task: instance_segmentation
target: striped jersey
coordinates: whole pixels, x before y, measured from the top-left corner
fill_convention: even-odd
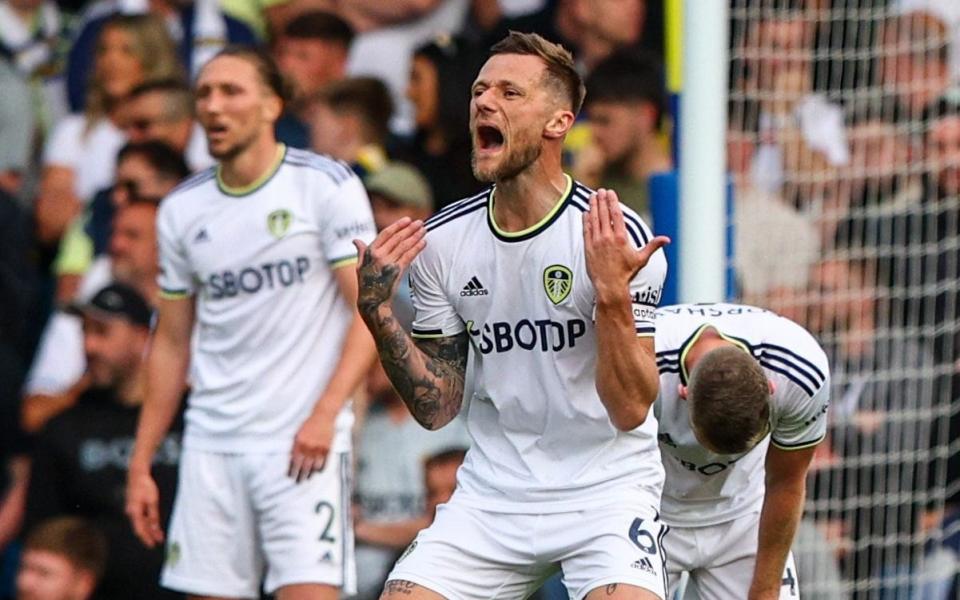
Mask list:
[[[217,169],[209,169],[183,182],[161,204],[157,221],[161,271],[158,282],[167,298],[193,296],[197,307],[190,373],[192,388],[186,414],[185,447],[224,452],[286,451],[323,391],[337,363],[353,311],[341,294],[333,270],[356,262],[355,237],[369,242],[376,234],[369,203],[361,181],[342,163],[304,151],[279,146],[276,162],[261,179],[242,189],[229,188],[220,180]],[[348,406],[338,415],[335,450],[348,448],[352,414]]]
[[[825,353],[810,333],[792,321],[767,310],[744,305],[718,303],[665,306],[657,310],[656,350],[660,379],[660,393],[654,410],[660,425],[658,436],[666,474],[662,503],[662,516],[672,526],[703,526],[725,522],[760,509],[764,495],[764,463],[769,444],[784,450],[808,448],[820,442],[825,435],[829,400],[829,370]],[[752,354],[775,385],[770,407],[771,433],[750,451],[739,455],[718,455],[707,450],[698,443],[692,430],[686,401],[679,397],[679,385],[687,385],[686,352],[708,328]]]
[[[612,424],[595,388],[597,349],[594,321],[595,291],[586,271],[582,220],[591,190],[567,177],[567,188],[553,209],[538,224],[517,233],[500,230],[493,217],[496,187],[448,206],[427,221],[426,247],[411,265],[410,277],[415,313],[413,336],[422,338],[469,335],[472,382],[466,395],[466,423],[473,442],[458,476],[457,500],[492,511],[541,513],[575,510],[612,499],[604,493],[628,487],[648,489],[656,503],[664,477],[655,438],[657,424],[652,415],[636,430],[621,433]],[[654,335],[654,310],[659,300],[666,271],[664,254],[659,250],[631,282],[636,335]],[[652,238],[649,229],[629,208],[623,207],[631,243],[639,249]]]

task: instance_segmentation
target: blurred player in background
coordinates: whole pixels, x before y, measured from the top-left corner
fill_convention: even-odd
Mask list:
[[[178,407],[189,364],[192,389],[188,402],[178,491],[170,527],[162,584],[200,598],[258,598],[265,572],[264,590],[282,600],[337,598],[339,588],[353,588],[352,546],[346,478],[352,415],[348,399],[374,361],[373,343],[351,305],[356,297],[354,238],[370,240],[375,231],[369,203],[361,182],[345,164],[277,144],[273,130],[287,96],[282,78],[268,55],[254,49],[228,49],[203,66],[196,83],[197,113],[218,166],[186,180],[163,201],[158,217],[162,298],[148,365],[148,388],[129,471],[127,510],[139,537],[149,546],[165,541],[157,514],[157,490],[150,473],[151,460]]]
[[[467,425],[474,442],[458,474],[458,490],[397,562],[381,598],[457,599],[524,598],[560,565],[571,598],[653,599],[665,596],[665,568],[659,542],[664,531],[657,512],[663,473],[655,442],[656,422],[649,410],[658,390],[653,341],[653,317],[665,274],[664,244],[611,192],[592,193],[561,171],[561,146],[583,101],[584,87],[568,52],[536,35],[513,33],[496,45],[472,87],[470,111],[474,175],[497,186],[447,207],[424,223],[406,218],[386,228],[369,248],[361,242],[360,312],[376,338],[383,367],[416,419],[429,430],[445,426],[461,411],[469,355],[476,370],[467,411]],[[393,313],[390,299],[408,265],[416,314],[410,339]]]
[[[661,307],[657,312],[657,359],[660,372],[660,395],[655,407],[666,478],[662,501],[662,518],[671,528],[665,539],[671,588],[676,588],[682,572],[687,571],[701,600],[768,600],[800,598],[795,568],[790,549],[803,510],[806,474],[817,444],[825,437],[829,399],[829,371],[825,354],[812,335],[795,323],[764,309],[732,304],[695,304]]]

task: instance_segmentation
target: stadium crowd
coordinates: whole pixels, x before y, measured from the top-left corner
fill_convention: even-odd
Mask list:
[[[471,173],[467,107],[471,84],[491,45],[511,30],[536,32],[571,49],[587,85],[585,107],[565,144],[566,169],[585,185],[610,188],[657,230],[648,181],[673,170],[672,125],[664,79],[664,2],[654,0],[0,0],[0,553],[0,599],[176,598],[157,584],[160,565],[177,557],[139,544],[123,511],[126,471],[144,388],[144,362],[153,309],[159,301],[156,214],[161,200],[183,179],[214,164],[195,116],[191,81],[205,61],[230,43],[267,47],[290,84],[293,98],[275,127],[278,141],[341,159],[363,178],[378,230],[404,217],[421,219],[482,188]],[[827,351],[834,374],[828,438],[817,451],[809,481],[807,508],[795,548],[807,598],[957,598],[960,563],[960,501],[956,458],[960,309],[960,6],[955,0],[732,0],[728,160],[733,179],[736,298],[787,315],[813,332]],[[376,598],[395,559],[454,490],[454,472],[470,439],[461,422],[432,433],[418,427],[378,366],[367,377],[365,399],[355,401],[355,481],[352,491],[360,599]],[[168,518],[180,452],[179,424],[164,440],[153,466]],[[397,316],[409,326],[413,310],[403,291],[395,299]]]

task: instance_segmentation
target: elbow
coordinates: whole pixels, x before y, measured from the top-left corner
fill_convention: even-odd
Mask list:
[[[639,427],[644,424],[647,418],[649,411],[647,407],[634,407],[632,409],[615,414],[611,414],[611,422],[618,431],[625,432],[631,431]]]

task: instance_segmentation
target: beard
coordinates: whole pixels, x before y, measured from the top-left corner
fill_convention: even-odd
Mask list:
[[[255,143],[259,133],[255,130],[246,137],[239,140],[235,143],[219,151],[215,150],[213,146],[208,143],[208,152],[213,158],[219,161],[226,161],[234,159]]]
[[[522,146],[518,146],[515,150],[509,150],[498,165],[484,170],[477,164],[476,149],[475,144],[471,154],[471,167],[475,178],[480,182],[489,183],[513,178],[519,175],[538,159],[542,150],[542,143],[536,142]]]

